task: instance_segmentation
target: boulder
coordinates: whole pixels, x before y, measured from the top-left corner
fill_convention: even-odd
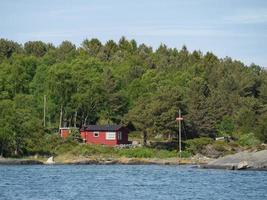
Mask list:
[[[247,169],[248,167],[249,166],[247,161],[242,161],[238,163],[237,168],[239,170],[243,169]]]

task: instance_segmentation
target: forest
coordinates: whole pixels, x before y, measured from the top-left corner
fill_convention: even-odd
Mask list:
[[[267,70],[255,64],[246,65],[240,61],[234,60],[229,57],[219,58],[211,52],[204,53],[196,50],[191,52],[184,46],[180,49],[170,48],[163,44],[156,49],[123,37],[117,42],[110,40],[104,43],[97,39],[85,39],[79,47],[69,41],[64,41],[58,46],[40,41],[30,41],[22,44],[6,39],[0,39],[0,151],[2,156],[21,155],[29,155],[43,152],[43,148],[51,140],[51,136],[58,132],[60,120],[60,115],[62,111],[62,125],[80,127],[86,124],[123,124],[131,130],[131,134],[141,137],[144,132],[151,138],[162,138],[168,140],[175,139],[178,131],[175,119],[180,108],[183,118],[183,140],[200,137],[208,137],[229,136],[238,141],[262,143],[267,142]]]

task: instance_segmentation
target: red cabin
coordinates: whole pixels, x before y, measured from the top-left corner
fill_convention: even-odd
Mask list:
[[[112,146],[122,144],[128,144],[128,132],[126,128],[121,125],[89,125],[80,129],[80,132],[82,137],[86,143],[91,144],[102,144]]]
[[[123,144],[129,144],[128,139],[128,130],[124,127],[121,125],[87,125],[89,126],[85,126],[80,129],[80,133],[85,143],[92,144],[101,144],[105,145],[112,146]],[[60,128],[60,136],[63,138],[67,138],[72,128],[64,127],[65,128]]]
[[[71,132],[72,129],[77,129],[79,128],[65,127],[61,127],[60,130],[60,136],[63,138],[67,138]]]

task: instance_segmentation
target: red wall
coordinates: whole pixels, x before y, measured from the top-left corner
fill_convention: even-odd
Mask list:
[[[63,138],[67,138],[69,134],[69,129],[60,129],[60,136]]]
[[[118,131],[111,131],[110,132],[114,132],[116,133],[116,137],[115,140],[106,140],[106,131],[101,131],[100,130],[99,135],[98,137],[94,137],[94,131],[84,131],[80,130],[81,137],[85,140],[86,140],[86,143],[91,144],[102,144],[110,146],[112,146],[120,144],[128,144],[128,134],[127,130],[123,127]],[[69,129],[60,129],[60,136],[63,138],[67,138],[69,134]],[[122,139],[120,140],[118,140],[118,132],[121,131],[122,133]],[[110,131],[107,131],[108,132]]]
[[[100,131],[98,137],[94,137],[94,131],[81,131],[81,134],[82,138],[86,140],[86,143],[91,144],[102,144],[110,146],[113,146],[119,144],[128,144],[128,132],[127,134],[126,130],[120,130],[122,133],[122,140],[118,140],[118,131],[109,131],[112,132],[116,132],[116,136],[115,140],[106,140],[106,131]],[[107,132],[109,132],[108,130]]]
[[[91,144],[102,144],[112,146],[117,145],[117,138],[114,139],[116,140],[106,140],[106,132],[99,132],[99,136],[98,137],[94,137],[94,136],[93,132],[86,131],[86,132],[85,136],[86,134],[85,140],[86,138],[86,143]]]

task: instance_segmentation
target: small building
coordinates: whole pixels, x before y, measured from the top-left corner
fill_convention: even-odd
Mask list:
[[[78,130],[79,132],[79,128],[75,127],[61,127],[59,133],[62,138],[67,138],[71,132],[71,131]]]
[[[123,144],[128,144],[128,131],[124,126],[120,125],[87,125],[89,126],[85,126],[80,129],[81,136],[83,139],[85,143],[92,144],[101,144],[105,145],[112,146]]]

